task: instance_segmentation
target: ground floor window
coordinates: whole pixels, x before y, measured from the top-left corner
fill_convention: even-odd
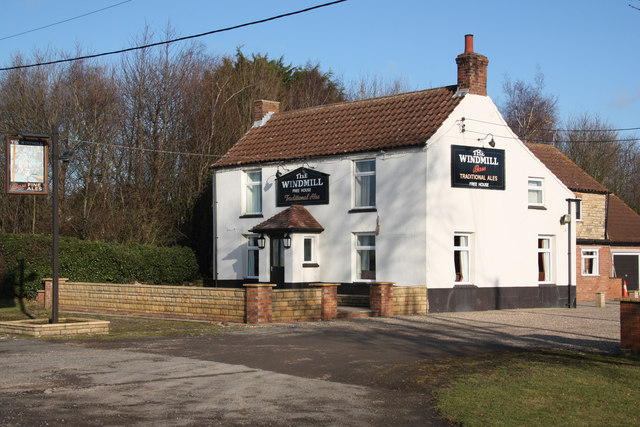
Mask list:
[[[552,281],[551,269],[552,249],[552,241],[551,237],[547,236],[538,236],[538,247],[537,251],[538,255],[538,283],[551,283]]]
[[[376,280],[376,258],[375,235],[374,233],[357,233],[355,237],[356,265],[356,278],[359,280]]]
[[[246,257],[247,261],[246,264],[246,277],[253,279],[259,279],[259,249],[257,240],[259,236],[247,236],[246,249]]]
[[[599,276],[599,253],[598,249],[582,249],[581,253],[582,267],[582,276]]]
[[[304,248],[304,257],[303,261],[306,263],[311,263],[316,262],[315,249],[315,240],[313,236],[304,237],[303,250]]]
[[[470,283],[470,244],[471,238],[470,234],[462,233],[456,233],[454,236],[454,258],[455,278],[455,282],[460,283]]]

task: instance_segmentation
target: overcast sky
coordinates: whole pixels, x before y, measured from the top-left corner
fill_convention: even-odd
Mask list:
[[[640,0],[580,0],[494,1],[463,0],[451,1],[419,0],[348,0],[342,3],[276,21],[197,39],[213,55],[233,54],[238,46],[245,54],[262,53],[274,58],[284,57],[286,64],[303,65],[310,60],[348,82],[367,76],[387,80],[402,79],[408,89],[424,89],[457,83],[455,57],[464,50],[464,34],[474,34],[475,51],[489,57],[488,93],[497,104],[503,99],[502,86],[505,76],[532,82],[538,66],[545,76],[547,92],[558,97],[561,117],[587,112],[598,114],[617,128],[640,127],[640,11],[628,5],[640,6]],[[96,53],[130,47],[147,25],[160,37],[169,22],[179,37],[227,27],[321,4],[330,0],[132,0],[119,4],[125,0],[3,0],[0,38],[0,66],[9,66],[11,56],[19,52],[27,56],[38,49],[74,52],[79,45],[85,52]],[[73,18],[103,8],[107,9],[57,25],[13,37],[13,35]]]

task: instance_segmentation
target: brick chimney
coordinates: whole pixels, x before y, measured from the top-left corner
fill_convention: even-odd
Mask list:
[[[465,51],[456,57],[456,62],[458,66],[458,77],[457,82],[459,91],[468,89],[468,93],[487,96],[487,66],[489,62],[488,58],[473,51],[473,35],[469,34],[465,36]]]
[[[263,121],[263,120],[268,113],[277,114],[279,111],[279,102],[275,101],[261,100],[256,100],[253,102],[252,117],[254,123]]]

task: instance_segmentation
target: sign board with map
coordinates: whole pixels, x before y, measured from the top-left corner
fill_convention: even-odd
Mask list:
[[[6,140],[6,189],[8,194],[48,194],[48,170],[47,166],[48,152],[48,138],[30,137],[18,137],[8,136]]]

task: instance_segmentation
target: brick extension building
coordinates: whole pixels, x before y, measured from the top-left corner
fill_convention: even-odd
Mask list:
[[[581,200],[577,221],[576,239],[577,247],[576,256],[577,302],[595,300],[595,292],[605,292],[608,299],[619,298],[621,294],[621,278],[626,281],[628,290],[638,290],[640,258],[640,216],[624,203],[621,199],[599,183],[552,145],[528,143],[527,147]]]

